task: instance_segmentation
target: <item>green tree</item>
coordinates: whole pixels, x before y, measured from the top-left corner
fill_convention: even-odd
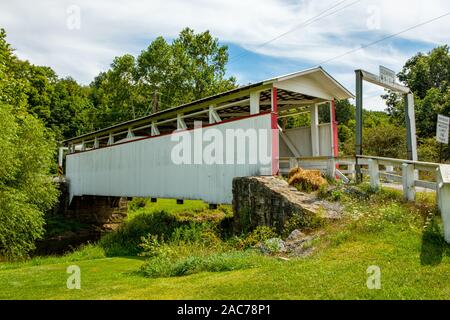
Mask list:
[[[407,61],[402,70],[398,75],[400,81],[404,82],[414,93],[418,99],[424,99],[429,89],[433,88],[437,88],[443,91],[447,90],[450,83],[450,59],[449,46],[445,45],[434,49],[427,54],[419,53]]]
[[[450,54],[448,45],[443,45],[432,50],[427,54],[419,53],[407,61],[402,70],[398,75],[399,79],[407,85],[412,91],[415,97],[415,107],[417,132],[420,150],[422,143],[430,144],[431,140],[435,135],[437,118],[438,114],[450,115],[449,95],[450,85]],[[387,110],[396,124],[404,126],[405,108],[405,104],[401,96],[393,92],[389,92],[384,97],[388,106]],[[432,158],[439,159],[438,155],[431,156],[429,153],[437,148],[424,146],[422,149],[428,152],[422,152],[423,157],[419,154],[420,161],[424,156],[428,159]],[[446,145],[443,150],[444,156],[444,161],[450,159],[450,148]]]
[[[416,102],[419,102],[426,97],[429,89],[437,89],[442,93],[447,93],[450,83],[450,59],[449,46],[445,45],[436,48],[432,50],[427,54],[419,53],[407,61],[398,76],[401,81],[411,89],[415,96]],[[393,92],[389,92],[383,97],[388,105],[387,112],[395,119],[397,123],[404,123],[404,112],[405,104],[402,96]],[[416,104],[416,112],[421,112],[421,105]]]
[[[335,103],[336,120],[339,124],[344,125],[348,125],[349,121],[355,119],[355,106],[350,103],[348,99],[343,100],[336,100]],[[330,112],[328,104],[319,107],[319,118],[322,123],[326,123],[330,122]]]
[[[406,129],[402,128],[390,123],[384,123],[380,126],[366,127],[363,128],[363,154],[367,155],[402,159],[406,157]],[[355,155],[355,136],[353,133],[348,139],[342,143],[342,148],[341,152],[346,155]]]
[[[81,86],[73,79],[69,77],[64,79],[59,79],[54,86],[54,91],[51,97],[50,103],[51,109],[51,116],[46,125],[53,130],[58,140],[73,137],[93,130],[94,113],[93,104],[90,98],[90,87]]]
[[[187,28],[182,30],[178,37],[169,44],[161,37],[156,38],[136,59],[131,54],[116,58],[108,71],[100,74],[91,84],[92,91],[91,95],[98,121],[93,125],[97,128],[103,127],[151,113],[153,103],[161,110],[235,88],[237,81],[233,78],[225,78],[225,68],[228,58],[228,50],[226,46],[221,46],[216,38],[212,37],[208,31],[197,34],[191,29]]]
[[[49,170],[53,161],[55,147],[52,135],[39,120],[25,111],[17,110],[5,104],[0,104],[0,125],[2,129],[0,135],[0,150],[2,150],[2,160],[0,164],[0,255],[8,259],[20,258],[26,256],[35,246],[35,241],[43,236],[44,212],[52,207],[57,198],[57,190],[50,177]]]
[[[21,63],[15,56],[11,48],[6,41],[6,33],[0,29],[0,147],[2,158],[0,165],[0,256],[10,259],[25,257],[34,247],[34,242],[43,235],[44,213],[55,203],[57,196],[57,190],[51,179],[49,171],[52,165],[55,148],[54,138],[52,132],[45,128],[44,123],[28,112],[29,93],[33,91],[32,84],[17,71],[17,67],[22,67]]]
[[[0,28],[0,101],[13,106],[18,109],[25,107],[27,111],[43,121],[45,125],[53,130],[58,140],[71,137],[92,130],[92,121],[95,117],[91,116],[93,106],[89,96],[89,88],[81,86],[74,80],[70,78],[64,79],[59,79],[54,71],[50,67],[35,66],[26,61],[22,61],[15,56],[13,50],[6,40],[6,31]]]

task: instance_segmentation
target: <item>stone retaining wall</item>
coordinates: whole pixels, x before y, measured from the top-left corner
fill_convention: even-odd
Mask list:
[[[69,206],[69,196],[68,183],[65,181],[57,181],[60,192],[60,196],[58,204],[53,210],[53,214],[63,216],[69,219],[78,221],[81,223],[97,227],[100,231],[108,231],[116,229],[127,215],[128,202],[127,198],[119,197],[91,196],[74,197]]]
[[[285,230],[286,225],[295,215],[299,227],[308,228],[324,219],[339,219],[341,210],[339,205],[320,200],[316,195],[299,192],[294,188],[289,186],[286,181],[278,177],[257,177],[242,177],[233,179],[233,196],[234,228],[235,232],[249,231],[258,226],[266,226],[275,227],[279,233]]]

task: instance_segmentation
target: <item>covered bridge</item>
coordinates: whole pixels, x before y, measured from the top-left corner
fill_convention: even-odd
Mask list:
[[[319,67],[263,81],[155,113],[63,141],[69,152],[65,158],[65,174],[69,182],[71,198],[75,196],[148,197],[160,198],[200,199],[213,204],[232,203],[232,181],[234,177],[265,175],[277,175],[280,171],[280,157],[335,157],[338,152],[338,143],[334,101],[354,97],[351,93],[322,68]],[[310,126],[283,129],[287,121],[302,113],[310,113]],[[319,108],[323,104],[329,112],[330,123],[319,123]]]

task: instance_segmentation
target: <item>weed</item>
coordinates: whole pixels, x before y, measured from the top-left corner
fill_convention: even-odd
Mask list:
[[[182,223],[178,221],[175,215],[162,211],[158,211],[150,214],[140,213],[135,214],[132,218],[126,221],[116,230],[104,236],[99,243],[105,250],[108,256],[123,256],[139,254],[143,250],[138,246],[142,237],[145,237],[149,234],[160,236],[160,237],[169,235]]]
[[[298,167],[292,169],[289,173],[288,178],[289,176],[288,184],[295,187],[300,191],[310,192],[319,190],[322,186],[326,186],[327,182],[322,176],[320,171],[316,170],[304,170]]]
[[[45,237],[52,237],[63,234],[67,232],[75,232],[79,230],[87,228],[87,225],[75,220],[71,220],[61,216],[51,216],[46,218]]]
[[[194,255],[181,259],[177,259],[166,257],[157,257],[149,259],[141,268],[141,272],[147,277],[153,278],[162,277],[177,277],[202,272],[220,272],[238,270],[252,267],[255,265],[251,258],[256,254],[251,252],[245,252],[231,251],[233,252],[217,253],[205,256]]]
[[[146,207],[147,203],[148,203],[148,199],[144,198],[133,198],[132,200],[128,202],[128,209],[131,211],[136,211],[142,208]]]
[[[238,245],[242,247],[243,248],[248,248],[252,247],[261,242],[263,242],[269,239],[277,237],[277,233],[276,233],[274,228],[269,227],[265,226],[258,226],[241,241],[237,241]]]

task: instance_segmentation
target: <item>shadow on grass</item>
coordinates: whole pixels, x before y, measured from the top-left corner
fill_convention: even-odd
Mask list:
[[[442,234],[442,231],[436,217],[431,220],[431,221],[429,226],[424,230],[422,238],[422,242],[421,255],[420,257],[422,265],[426,265],[435,266],[440,264],[442,260],[445,255],[450,256],[450,245],[447,244]]]

